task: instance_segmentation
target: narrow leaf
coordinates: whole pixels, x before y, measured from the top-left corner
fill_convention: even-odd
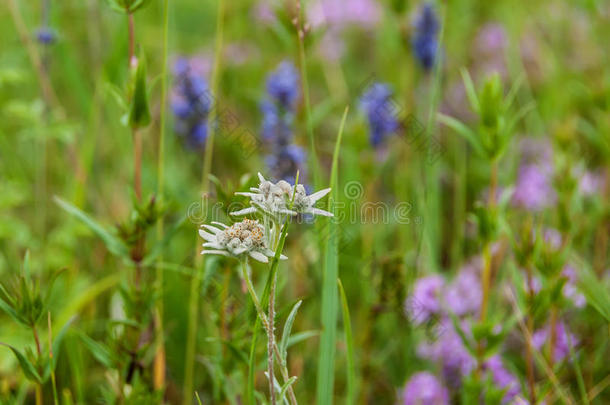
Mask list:
[[[127,249],[124,244],[101,225],[87,214],[75,206],[56,196],[54,199],[59,206],[71,215],[79,219],[91,230],[100,237],[110,252],[117,256],[125,257],[128,253]]]
[[[13,352],[17,359],[21,367],[21,368],[28,380],[33,381],[38,383],[42,383],[42,380],[38,372],[35,367],[19,350],[14,347],[4,343],[0,343],[0,345],[7,347]]]
[[[290,336],[295,317],[301,304],[302,304],[302,300],[299,300],[293,307],[287,318],[286,322],[284,326],[282,337],[279,348],[284,362],[286,361],[288,340]]]

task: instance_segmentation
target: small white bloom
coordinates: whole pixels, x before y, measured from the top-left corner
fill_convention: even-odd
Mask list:
[[[274,257],[274,252],[268,248],[264,227],[255,220],[244,219],[243,221],[234,224],[230,227],[224,224],[217,222],[211,222],[215,226],[209,225],[203,225],[199,232],[206,242],[202,245],[205,249],[200,253],[205,254],[217,254],[232,257],[239,257],[243,255],[247,255],[258,261],[267,263],[269,257]],[[280,254],[280,259],[285,260],[286,256]]]
[[[331,217],[333,214],[327,211],[320,209],[314,207],[315,203],[329,193],[331,189],[329,188],[321,190],[310,195],[307,195],[304,186],[300,184],[292,186],[284,180],[274,183],[265,179],[262,174],[258,173],[260,183],[258,187],[251,188],[249,192],[239,192],[235,194],[246,196],[250,198],[252,206],[238,211],[232,212],[231,215],[246,215],[260,211],[273,217],[280,217],[288,215],[293,216],[300,214],[307,214],[327,216]],[[291,209],[291,205],[294,194],[294,202]]]

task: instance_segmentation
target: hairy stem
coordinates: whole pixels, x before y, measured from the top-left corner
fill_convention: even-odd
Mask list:
[[[277,272],[271,280],[269,304],[268,329],[267,336],[268,334],[268,373],[270,396],[270,401],[272,405],[276,405],[273,364],[274,362],[273,356],[274,340],[274,321],[275,315],[274,311],[275,299],[275,294],[277,279]]]
[[[269,330],[269,324],[267,316],[254,289],[252,282],[249,275],[246,261],[242,261],[241,264],[242,275],[260,320],[266,332]],[[280,360],[280,370],[284,383],[288,381],[290,377],[285,362]],[[292,387],[291,385],[287,390],[290,403],[294,405],[298,404]],[[274,341],[273,346],[273,351],[278,359],[282,358],[277,344]]]
[[[530,265],[526,266],[527,276],[528,305],[527,324],[527,333],[525,337],[526,347],[526,371],[530,396],[530,403],[535,405],[536,401],[534,367],[533,350],[531,337],[533,334],[534,327],[533,322],[532,305],[534,296],[532,270]]]

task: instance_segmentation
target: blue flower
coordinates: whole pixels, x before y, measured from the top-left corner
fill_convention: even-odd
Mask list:
[[[205,78],[198,74],[194,68],[191,61],[187,59],[181,58],[175,62],[173,72],[174,70],[175,83],[172,97],[171,108],[175,117],[175,123],[174,127],[176,132],[185,139],[186,144],[192,148],[200,149],[204,147],[208,132],[208,124],[207,119],[212,106],[212,101]]]
[[[296,102],[299,96],[299,75],[293,64],[289,62],[282,62],[275,70],[267,76],[266,85],[267,98],[261,103],[261,111],[263,115],[261,133],[269,152],[265,159],[266,164],[274,180],[284,180],[294,184],[296,172],[300,172],[300,183],[303,183],[304,175],[304,166],[306,159],[305,150],[293,143],[293,123],[295,112]]]
[[[282,107],[289,110],[293,110],[299,95],[299,75],[294,65],[291,62],[285,61],[279,65],[275,71],[268,75],[266,85],[266,89],[269,96]]]
[[[360,100],[360,105],[367,117],[370,129],[370,142],[375,147],[379,146],[385,138],[385,137],[394,132],[398,129],[398,122],[392,101],[393,92],[387,85],[380,83],[374,83],[369,87]]]
[[[284,180],[292,184],[294,184],[297,171],[300,171],[300,178],[299,182],[302,184],[305,177],[304,166],[306,159],[306,153],[299,145],[291,144],[282,148],[267,156],[265,160],[267,166],[273,178],[280,180]]]
[[[57,37],[55,33],[51,28],[46,27],[42,27],[37,30],[36,34],[36,38],[39,43],[43,45],[50,45],[54,43]]]
[[[425,70],[429,70],[433,67],[438,47],[438,38],[439,24],[437,16],[434,10],[430,4],[426,4],[417,18],[415,24],[415,32],[412,44],[415,55]]]

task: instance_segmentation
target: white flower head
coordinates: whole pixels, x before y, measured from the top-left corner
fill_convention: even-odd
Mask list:
[[[240,258],[244,256],[248,256],[260,262],[267,263],[269,257],[274,257],[275,253],[268,248],[264,227],[255,220],[244,219],[243,221],[234,224],[230,227],[224,224],[217,222],[211,222],[216,226],[208,225],[203,225],[198,233],[207,241],[203,244],[204,250],[200,253],[205,254],[218,254],[226,256]],[[285,260],[286,256],[280,254],[280,259]]]
[[[308,196],[303,185],[292,186],[284,180],[274,183],[265,179],[262,174],[258,173],[260,183],[258,187],[251,188],[249,192],[239,192],[235,194],[249,197],[252,206],[242,210],[230,213],[233,215],[246,215],[260,211],[265,214],[275,217],[288,216],[286,215],[294,216],[298,214],[307,214],[327,216],[332,217],[332,213],[314,207],[315,203],[329,193],[331,189],[327,188],[309,195]]]

